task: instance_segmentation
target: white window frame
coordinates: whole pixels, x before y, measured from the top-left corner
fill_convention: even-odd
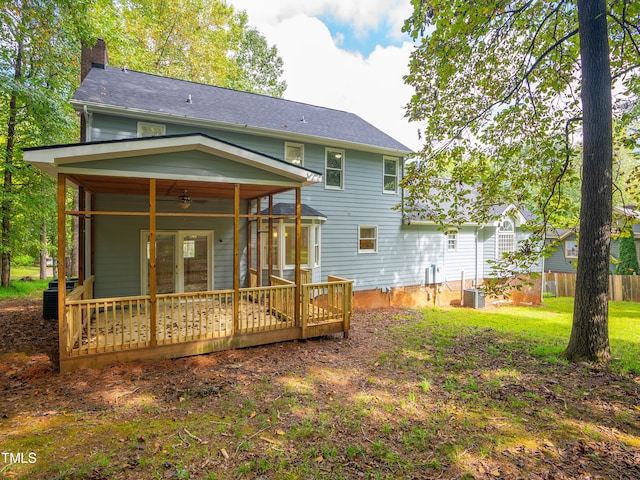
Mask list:
[[[137,137],[141,138],[142,137],[149,137],[162,136],[166,135],[166,125],[155,123],[138,121],[137,126]],[[155,130],[159,130],[158,133],[149,134],[144,131],[147,130]]]
[[[456,252],[458,249],[458,233],[459,233],[458,229],[449,229],[445,232],[446,238],[446,243],[447,241],[446,248],[447,252]]]
[[[383,156],[383,193],[388,194],[398,194],[399,180],[398,170],[399,168],[399,158],[390,156]],[[394,169],[395,173],[393,175],[386,173],[386,162],[393,161],[395,165]],[[386,179],[389,177],[393,177],[394,179],[395,188],[392,190],[386,190],[386,183],[387,185]]]
[[[295,263],[287,263],[287,253],[286,244],[287,234],[293,234],[295,237],[295,222],[283,222],[283,229],[285,233],[284,238],[284,247],[282,250],[284,258],[284,269],[291,269],[295,268]],[[313,263],[311,257],[312,254],[311,249],[311,224],[306,223],[301,225],[301,237],[303,237],[305,230],[307,235],[307,263],[301,263],[301,268],[309,268]]]
[[[571,258],[573,259],[578,258],[579,252],[579,247],[578,240],[567,240],[564,242],[565,250],[565,258]]]
[[[516,246],[515,227],[515,223],[511,218],[503,219],[500,225],[497,230],[497,234],[496,249],[497,257],[501,257],[505,253],[510,253],[514,251]],[[511,240],[510,242],[511,244],[509,249],[503,249],[503,243],[504,245],[503,239],[507,239],[509,236]],[[510,225],[512,229],[508,230],[505,229],[506,225]]]
[[[336,190],[344,190],[344,186],[345,162],[346,161],[345,154],[345,150],[336,148],[326,147],[325,150],[325,189]],[[340,171],[340,184],[339,186],[327,184],[328,177],[327,173],[329,170],[334,171]],[[332,167],[328,166],[329,153],[335,153],[340,155],[341,163],[341,168],[339,169]]]
[[[286,263],[286,230],[293,228],[295,232],[295,222],[283,220],[273,220],[273,237],[276,243],[275,249],[277,249],[274,260],[273,269],[278,270],[289,270],[295,269],[295,265]],[[301,264],[301,268],[320,267],[321,236],[320,235],[321,225],[316,221],[307,221],[301,224],[303,235],[305,230],[308,232],[308,252],[307,263]],[[264,235],[262,243],[263,254],[261,256],[262,269],[268,269],[268,244],[266,240],[268,236],[268,220],[263,220],[263,226],[261,229]]]
[[[321,226],[318,224],[313,224],[313,231],[313,262],[314,268],[319,267],[321,262]]]
[[[184,241],[185,237],[196,235],[207,237],[207,278],[208,290],[212,290],[214,283],[214,252],[213,248],[214,230],[157,230],[156,234],[175,235],[175,246],[174,257],[176,264],[174,280],[176,287],[176,293],[183,293],[184,281],[184,263],[182,260],[189,257],[184,256]],[[150,251],[148,239],[150,230],[140,230],[140,267],[141,295],[148,295],[147,280],[149,272],[149,253]]]
[[[304,166],[304,144],[295,143],[291,142],[285,142],[284,151],[284,157],[285,161],[294,165]],[[300,152],[300,159],[298,163],[288,158],[289,147],[295,148],[299,148]]]
[[[378,227],[375,225],[358,225],[358,254],[373,254],[377,253],[378,249]],[[374,237],[362,237],[362,229],[373,229],[374,233]],[[374,241],[374,249],[366,248],[361,248],[362,241]]]

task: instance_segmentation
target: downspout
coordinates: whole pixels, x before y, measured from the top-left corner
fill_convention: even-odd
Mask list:
[[[474,288],[478,289],[478,252],[479,232],[479,228],[477,225],[475,228],[475,257],[474,274],[475,278],[474,283]]]
[[[81,132],[82,138],[80,139],[84,142],[90,142],[92,139],[91,131],[92,127],[92,113],[88,111],[87,105],[83,105],[84,126]]]

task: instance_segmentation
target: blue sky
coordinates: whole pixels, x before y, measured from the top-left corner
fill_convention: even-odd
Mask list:
[[[401,79],[408,71],[408,62],[413,46],[408,37],[400,32],[404,21],[411,13],[410,0],[269,0],[228,0],[237,9],[246,11],[251,25],[255,26],[266,38],[270,45],[276,45],[284,63],[284,78],[288,86],[284,98],[355,113],[412,149],[419,149],[418,126],[409,124],[404,117],[405,107],[413,92]]]
[[[318,15],[318,19],[326,25],[330,32],[336,46],[350,52],[357,52],[366,58],[374,51],[376,47],[402,46],[403,41],[409,41],[409,38],[405,36],[401,37],[393,34],[397,25],[390,24],[388,18],[381,19],[381,24],[372,26],[366,29],[357,29],[354,24],[344,20],[336,19],[334,15],[330,14]]]

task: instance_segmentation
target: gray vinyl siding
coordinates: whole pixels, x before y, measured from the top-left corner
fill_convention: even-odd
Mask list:
[[[484,260],[495,257],[495,227],[479,228],[476,251],[476,227],[462,227],[459,232],[459,251],[445,252],[446,245],[444,235],[436,226],[420,224],[404,225],[401,210],[393,210],[402,202],[402,194],[383,193],[383,154],[345,149],[343,190],[328,189],[321,183],[302,188],[302,202],[324,214],[328,218],[321,226],[321,265],[314,272],[314,281],[326,280],[328,274],[355,280],[354,290],[363,290],[404,286],[425,285],[426,269],[434,264],[443,267],[446,281],[459,281],[463,270],[467,279],[476,278],[476,267],[479,278],[487,277],[491,272]],[[139,233],[143,220],[125,220],[126,231],[120,228],[121,219],[100,218],[99,231],[107,232],[95,249],[100,258],[96,260],[96,281],[101,275],[100,286],[101,292],[117,295],[129,294],[140,289]],[[166,123],[166,134],[202,133],[283,160],[285,141],[300,142],[294,139],[285,139]],[[214,270],[215,288],[228,288],[232,265],[232,224],[217,220],[206,222],[215,232],[214,245]],[[92,141],[136,137],[138,121],[113,116],[94,114],[92,122]],[[304,143],[304,167],[325,175],[325,151],[326,147],[341,148],[340,145]],[[358,226],[377,226],[377,253],[358,253]],[[158,228],[200,229],[197,219],[184,228],[182,219],[163,219]],[[126,250],[128,259],[116,262],[101,257],[108,251],[113,255]],[[274,202],[294,203],[294,192],[274,196]],[[131,277],[126,283],[119,280],[123,270]],[[193,159],[190,165],[201,165],[203,159]],[[115,241],[115,246],[108,250],[103,245]],[[398,180],[401,176],[402,159],[399,159]],[[246,263],[246,252],[243,251],[242,261]],[[217,243],[222,232],[223,244]],[[262,208],[266,208],[266,202],[262,202]],[[247,245],[243,237],[241,245]],[[246,227],[242,233],[246,238]]]
[[[104,297],[137,295],[141,294],[141,256],[140,252],[141,232],[149,229],[148,217],[134,216],[116,216],[96,215],[94,222],[96,231],[95,242],[95,292],[97,297]],[[233,287],[233,219],[200,218],[157,217],[157,231],[201,230],[214,231],[213,245],[214,289],[227,289]],[[146,196],[107,195],[103,194],[95,196],[95,210],[112,211],[144,211],[149,208]],[[204,205],[194,204],[189,208],[190,213],[213,211],[230,213],[234,209],[231,201],[211,199]],[[246,222],[241,225],[241,245],[246,244]],[[246,272],[246,258],[242,257],[241,272]],[[240,283],[244,284],[245,280],[242,276]],[[161,202],[158,210],[162,209]]]
[[[137,156],[133,158],[125,158],[66,164],[65,167],[69,168],[127,172],[152,172],[163,175],[173,175],[177,176],[184,175],[204,177],[213,176],[230,179],[241,178],[256,181],[274,182],[286,180],[276,174],[231,161],[202,152],[194,151],[184,152]]]

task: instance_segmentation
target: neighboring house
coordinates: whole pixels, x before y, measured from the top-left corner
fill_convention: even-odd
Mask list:
[[[428,220],[392,209],[403,202],[400,182],[410,149],[352,113],[312,105],[110,67],[104,43],[98,42],[92,50],[83,52],[83,81],[71,100],[82,122],[82,143],[25,149],[24,159],[58,178],[59,218],[78,217],[80,227],[80,283],[85,286],[67,297],[62,288],[58,295],[62,368],[98,364],[98,360],[74,360],[78,355],[93,354],[106,356],[104,362],[142,356],[159,356],[150,349],[163,347],[162,356],[175,356],[338,332],[347,332],[353,287],[355,307],[400,304],[407,306],[428,305],[447,297],[439,294],[453,291],[459,302],[462,271],[470,286],[490,275],[486,261],[516,247],[525,217],[506,207],[500,221],[487,226],[464,225],[443,234]],[[216,324],[215,342],[204,323],[183,325],[168,335],[168,318],[207,319],[226,304],[230,324]],[[67,185],[80,190],[77,210],[63,211]],[[262,324],[273,313],[288,326],[286,336],[280,324]],[[58,230],[63,233],[66,224],[60,219]],[[248,336],[262,331],[260,341]],[[59,251],[66,251],[63,234]],[[141,321],[131,312],[147,315]],[[249,317],[258,323],[245,327]],[[195,347],[188,349],[180,342],[188,342]]]
[[[575,229],[554,229],[547,232],[546,237],[547,243],[556,243],[557,245],[551,256],[545,259],[544,265],[545,271],[556,273],[576,273],[578,256],[579,256],[579,233],[577,228]],[[614,229],[619,229],[621,225],[625,224],[631,226],[636,242],[636,249],[640,254],[640,211],[632,207],[626,206],[624,207],[613,207],[613,214],[614,222],[617,226]],[[611,273],[615,272],[616,266],[615,261],[618,257],[618,247],[619,243],[616,238],[612,238],[611,245],[611,261],[609,267]]]

